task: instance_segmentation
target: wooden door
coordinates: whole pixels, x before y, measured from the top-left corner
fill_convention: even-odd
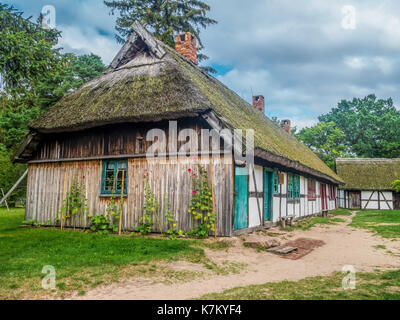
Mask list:
[[[320,185],[321,202],[322,211],[324,211],[328,210],[327,201],[327,192],[325,183]]]
[[[349,195],[350,209],[361,209],[361,192],[349,192]]]
[[[235,213],[234,226],[235,230],[245,229],[248,225],[248,169],[240,167],[235,167]]]
[[[273,177],[273,173],[264,169],[264,222],[272,221],[272,199]]]
[[[394,193],[394,210],[400,210],[400,193]]]

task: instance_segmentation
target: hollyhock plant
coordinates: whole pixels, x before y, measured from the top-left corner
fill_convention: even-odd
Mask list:
[[[198,164],[198,168],[199,172],[198,175],[193,174],[191,179],[193,187],[192,190],[192,197],[188,212],[193,216],[194,221],[196,221],[200,224],[193,230],[188,235],[200,238],[206,238],[211,232],[215,231],[216,218],[216,214],[213,208],[212,198],[212,194],[208,182],[208,174],[204,167]]]

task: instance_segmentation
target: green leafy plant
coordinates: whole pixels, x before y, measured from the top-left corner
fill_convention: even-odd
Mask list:
[[[216,222],[217,215],[213,209],[212,200],[213,202],[212,194],[208,182],[208,173],[202,165],[198,164],[198,174],[192,172],[191,168],[188,171],[191,176],[192,183],[193,187],[192,193],[192,197],[189,210],[188,211],[193,217],[194,221],[197,221],[199,225],[189,232],[188,235],[200,238],[205,238],[209,236],[210,232],[214,231]]]
[[[395,191],[399,193],[400,193],[400,180],[395,180],[392,185],[393,189],[397,190]]]
[[[112,216],[110,220],[108,215],[98,215],[96,216],[91,216],[90,223],[90,230],[97,233],[102,234],[106,234],[118,232],[118,227],[114,222]]]
[[[154,217],[159,228],[160,232],[162,232],[162,228],[158,213],[160,206],[151,188],[149,178],[149,173],[146,173],[146,176],[144,178],[145,199],[143,209],[143,216],[139,220],[139,225],[136,230],[143,235],[147,235],[147,234],[151,233],[153,226],[153,217]]]
[[[76,224],[76,219],[81,218],[82,226],[86,227],[85,214],[88,211],[87,202],[85,187],[85,177],[82,172],[83,170],[81,165],[78,165],[78,167],[75,171],[73,179],[69,190],[67,193],[66,197],[63,201],[63,206],[58,214],[60,216],[65,220],[69,219],[73,220],[73,225],[75,230]]]
[[[177,223],[171,210],[170,204],[167,193],[165,196],[165,207],[164,211],[165,223],[167,227],[167,231],[163,234],[167,236],[172,240],[174,240],[183,235],[183,231],[177,229]]]

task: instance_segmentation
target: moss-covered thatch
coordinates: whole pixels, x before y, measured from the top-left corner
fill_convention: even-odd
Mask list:
[[[395,180],[400,179],[400,159],[338,159],[336,162],[337,173],[346,183],[343,189],[352,190],[392,190],[392,184]]]
[[[105,74],[87,84],[62,100],[31,126],[33,130],[45,133],[76,130],[112,123],[127,121],[155,121],[199,114],[211,110],[222,120],[227,127],[239,129],[255,129],[255,148],[297,163],[336,181],[341,182],[340,178],[331,170],[308,148],[294,137],[277,126],[270,120],[220,82],[206,73],[172,49],[157,41],[158,45],[163,48],[165,54],[160,60],[150,53],[148,47],[141,51],[128,63],[115,69],[110,68]]]

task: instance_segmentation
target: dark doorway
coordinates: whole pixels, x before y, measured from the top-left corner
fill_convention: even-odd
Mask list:
[[[394,210],[400,210],[400,193],[394,193]]]

